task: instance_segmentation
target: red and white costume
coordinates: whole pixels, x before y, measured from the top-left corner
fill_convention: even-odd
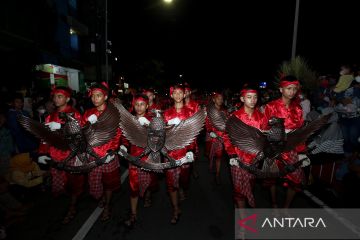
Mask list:
[[[199,109],[199,103],[196,101],[192,99],[190,99],[190,101],[184,105],[193,113],[191,114],[195,114]]]
[[[219,160],[221,160],[223,156],[224,152],[224,143],[220,139],[224,136],[224,132],[222,132],[216,129],[211,123],[208,117],[207,117],[205,122],[206,134],[206,140],[205,138],[206,144],[206,148],[205,150],[207,155],[209,159],[209,169],[212,170],[213,168],[213,161],[214,159]],[[215,133],[218,137],[216,138],[211,137],[210,134],[211,132]],[[222,111],[226,114],[227,114],[225,110],[220,110]]]
[[[147,189],[149,189],[154,190],[157,186],[157,178],[155,173],[153,172],[143,170],[140,168],[132,164],[129,164],[129,173],[130,195],[133,197],[141,196],[142,198]],[[136,157],[142,154],[144,150],[144,149],[135,145],[131,145],[130,148],[130,155]],[[141,158],[142,161],[146,161],[148,157],[149,156],[145,156]],[[143,116],[149,121],[152,119],[148,116]]]
[[[115,159],[106,164],[101,165],[94,168],[89,174],[89,191],[92,196],[96,199],[98,199],[102,196],[104,191],[109,190],[113,191],[120,188],[120,174],[119,170],[120,164],[117,155],[115,155]],[[118,149],[121,136],[121,131],[118,127],[115,137],[105,144],[101,146],[95,147],[93,149],[96,154],[101,158],[107,155],[108,151],[111,150],[115,151]],[[82,125],[85,125],[88,120],[89,116],[95,114],[98,118],[103,112],[99,112],[96,108],[92,108],[85,112],[82,118]]]
[[[180,184],[185,189],[189,187],[190,169],[188,163],[183,165],[172,169],[166,170],[165,174],[166,176],[166,181],[167,187],[170,192],[176,191],[179,187]],[[184,106],[178,113],[175,108],[176,107],[171,107],[164,112],[164,119],[167,124],[170,119],[179,118],[180,120],[184,120],[190,117],[192,114],[191,110]],[[176,150],[170,151],[168,152],[169,156],[177,160],[183,158],[186,154],[190,146],[184,148]]]
[[[161,106],[160,105],[153,102],[154,103],[150,106],[149,104],[148,109],[147,111],[150,112],[153,110],[161,110]]]
[[[255,207],[255,202],[253,194],[253,188],[255,180],[255,176],[244,169],[240,167],[235,166],[231,166],[231,173],[233,182],[233,186],[234,200],[239,201],[247,200],[250,206]],[[260,129],[266,129],[266,123],[264,120],[263,114],[256,108],[250,117],[245,111],[243,107],[233,113],[234,115],[246,124],[253,127]],[[236,155],[243,163],[248,165],[252,164],[254,159],[256,155],[245,152],[231,144],[229,137],[225,134],[224,141],[225,148],[229,156]]]
[[[190,99],[190,101],[186,103],[185,101],[185,107],[186,107],[190,110],[191,114],[191,116],[197,112],[199,110],[200,106],[198,102],[192,99]],[[194,152],[194,160],[196,160],[199,156],[199,149],[197,139],[197,137],[191,145],[187,148]],[[185,85],[185,90],[191,91],[190,87]]]
[[[270,102],[266,105],[264,109],[264,113],[266,121],[267,121],[272,117],[284,118],[284,124],[286,132],[299,128],[303,125],[304,121],[302,116],[303,112],[301,107],[297,100],[292,100],[289,106],[287,107],[281,98]],[[299,190],[298,187],[300,187],[304,180],[304,174],[302,168],[297,168],[295,171],[286,175],[285,178],[287,181],[283,184],[287,187],[290,183],[295,190]],[[302,145],[297,146],[295,150],[287,152],[281,154],[281,158],[288,163],[292,164],[298,161],[298,152],[302,152],[305,151],[305,144],[300,144]],[[268,185],[274,184],[274,181],[268,180],[264,182]],[[276,161],[280,170],[283,166],[280,161]]]
[[[67,193],[73,195],[79,196],[83,192],[85,180],[85,176],[82,174],[74,174],[53,168],[50,170],[52,178],[52,193],[56,196],[62,193]],[[60,162],[67,158],[70,154],[70,150],[66,151],[63,151],[56,148],[43,142],[39,145],[39,154],[42,155],[48,154],[53,161]],[[59,117],[60,111],[55,111],[45,118],[45,123],[56,122],[56,123],[65,124],[65,121]],[[74,117],[80,122],[81,120],[81,116],[79,112],[68,104],[61,112],[68,113],[74,113]],[[76,161],[73,159],[69,161]],[[70,94],[67,95],[70,96]]]

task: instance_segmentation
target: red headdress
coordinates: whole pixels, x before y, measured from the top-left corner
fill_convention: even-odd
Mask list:
[[[280,79],[280,85],[279,85],[281,88],[286,87],[289,85],[295,85],[299,86],[300,84],[299,80],[296,78],[292,76],[285,76]]]
[[[88,96],[90,97],[93,93],[94,91],[98,91],[102,92],[105,96],[108,96],[109,91],[109,87],[107,83],[105,82],[101,82],[100,84],[98,83],[90,87],[90,88],[88,92]]]
[[[51,96],[55,95],[56,94],[61,94],[68,98],[72,97],[71,96],[72,90],[70,88],[66,87],[60,87],[62,86],[57,87],[53,86],[51,92]]]
[[[183,93],[185,89],[183,85],[181,84],[177,84],[171,87],[170,88],[169,92],[171,97],[171,95],[172,95],[174,90],[177,89],[179,89],[183,91]]]

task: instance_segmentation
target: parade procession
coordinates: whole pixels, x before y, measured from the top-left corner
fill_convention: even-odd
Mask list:
[[[355,53],[360,52],[356,40],[325,34],[318,38],[317,31],[325,31],[340,23],[348,33],[356,29],[342,15],[327,22],[310,14],[305,16],[311,20],[297,19],[302,12],[324,13],[322,4],[311,5],[295,0],[290,3],[242,3],[242,7],[210,5],[205,6],[185,0],[148,1],[74,0],[42,0],[36,3],[20,0],[14,0],[14,4],[5,3],[4,24],[0,29],[0,51],[2,55],[0,91],[0,239],[75,239],[330,239],[358,239],[360,235],[360,96],[360,62]],[[343,12],[356,11],[344,4],[329,4],[327,12],[337,16],[339,8]],[[244,15],[249,14],[264,21],[260,26]],[[18,10],[25,20],[15,17]]]

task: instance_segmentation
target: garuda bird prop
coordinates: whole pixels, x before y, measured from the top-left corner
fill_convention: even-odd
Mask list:
[[[93,150],[94,147],[102,146],[110,140],[115,137],[120,121],[120,117],[119,113],[112,103],[109,103],[106,109],[99,117],[97,122],[93,124],[87,123],[85,126],[81,127],[79,122],[74,117],[74,113],[59,113],[61,118],[65,120],[65,122],[59,130],[53,131],[43,124],[21,115],[18,116],[18,121],[25,129],[51,146],[63,151],[70,151],[70,154],[66,158],[59,161],[50,160],[49,165],[55,168],[71,172],[86,172],[97,166],[104,164],[107,158],[112,157],[114,154],[115,149],[109,151],[105,157],[99,157]]]
[[[177,125],[166,126],[166,125],[158,110],[155,117],[153,117],[148,126],[140,124],[136,117],[131,114],[119,103],[115,103],[116,108],[118,109],[121,116],[120,126],[122,130],[123,135],[133,144],[144,149],[144,150],[140,156],[135,157],[127,153],[124,149],[120,148],[120,154],[133,164],[145,170],[148,170],[156,172],[161,172],[165,169],[172,168],[183,165],[185,163],[194,161],[192,157],[188,155],[178,160],[174,159],[168,155],[168,151],[170,151],[184,148],[192,143],[203,128],[206,116],[205,110],[201,109],[191,117],[182,121]],[[166,162],[161,162],[161,155],[170,160]],[[145,156],[148,156],[146,162],[140,159]]]
[[[280,177],[294,171],[301,166],[304,159],[292,164],[286,163],[281,157],[281,153],[288,152],[292,150],[298,145],[305,142],[311,135],[326,124],[331,116],[331,114],[325,115],[293,131],[286,133],[284,125],[284,119],[273,117],[267,122],[271,130],[263,132],[258,129],[246,124],[233,115],[231,117],[227,118],[225,114],[218,110],[211,104],[207,107],[208,111],[208,117],[215,128],[219,130],[227,133],[232,144],[238,148],[248,153],[253,154],[256,156],[251,165],[244,164],[240,159],[236,158],[236,163],[231,163],[241,167],[260,178],[276,177]],[[284,164],[284,169],[280,171],[277,167],[275,160],[276,159]]]

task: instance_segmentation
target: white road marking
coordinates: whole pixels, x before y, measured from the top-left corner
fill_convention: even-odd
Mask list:
[[[101,214],[103,210],[103,208],[97,207],[83,225],[72,239],[73,240],[83,240],[94,224]],[[128,169],[122,174],[121,179],[121,183],[123,183],[127,177],[129,172],[128,173]]]

